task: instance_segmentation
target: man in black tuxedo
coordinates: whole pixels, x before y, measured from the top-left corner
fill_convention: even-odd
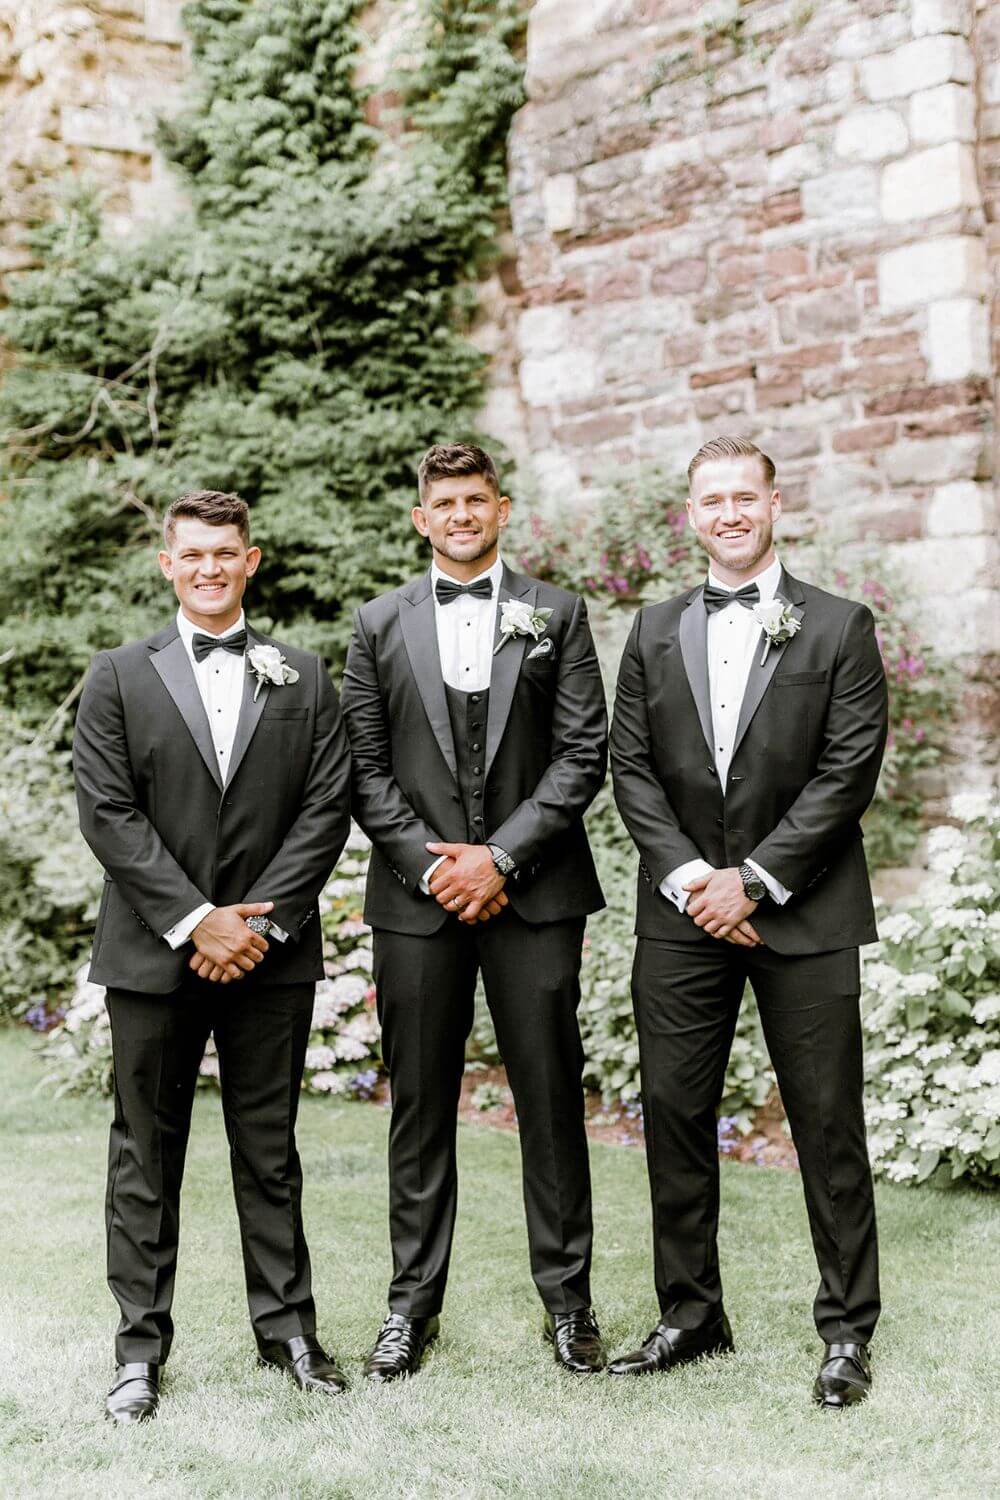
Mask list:
[[[887,686],[869,609],[798,581],[781,567],[771,533],[782,506],[771,460],[746,439],[718,437],[702,446],[689,467],[688,518],[710,560],[708,584],[637,614],[621,664],[610,747],[616,802],[641,855],[633,980],[654,1227],[654,1266],[661,1321],[642,1347],[610,1365],[613,1375],[650,1372],[734,1347],[723,1304],[716,1243],[719,1187],[716,1116],[745,981],[751,983],[797,1151],[820,1278],[813,1314],[826,1350],[813,1395],[823,1406],[842,1407],[866,1396],[870,1381],[868,1347],[879,1311],[875,1215],[863,1120],[858,947],[877,938],[859,820],[875,792],[887,731]]]
[[[518,1114],[532,1274],[546,1310],[545,1329],[562,1367],[583,1373],[603,1367],[603,1350],[590,1306],[591,1200],[581,1081],[583,1058],[577,1022],[581,952],[586,915],[604,905],[582,821],[606,770],[606,709],[600,673],[582,599],[509,570],[498,556],[498,538],[511,509],[490,456],[473,445],[451,444],[432,447],[421,462],[413,523],[434,549],[431,571],[359,609],[347,662],[342,701],[352,747],[356,817],[373,841],[364,916],[374,930],[374,962],[383,1051],[391,1082],[390,1225],[394,1263],[387,1316],[366,1366],[367,1377],[381,1381],[414,1372],[439,1325],[456,1210],[455,1124],[477,976],[480,970]]]
[[[302,1174],[293,1132],[317,978],[323,975],[317,898],[342,849],[349,829],[350,757],[336,693],[318,656],[269,640],[245,623],[241,600],[261,554],[250,542],[247,505],[235,495],[197,491],[174,502],[167,512],[159,561],[179,600],[178,616],[151,638],[96,655],[82,696],[74,738],[74,764],[82,831],[106,871],[89,978],[106,986],[116,1077],[106,1210],[109,1284],[122,1312],[116,1340],[117,1373],[105,1409],[115,1422],[143,1421],[157,1410],[160,1374],[172,1342],[171,1308],[177,1252],[179,1200],[194,1090],[207,1038],[215,1036],[250,1312],[261,1361],[288,1370],[299,1386],[340,1392],[345,1380],[319,1346],[301,1209]]]

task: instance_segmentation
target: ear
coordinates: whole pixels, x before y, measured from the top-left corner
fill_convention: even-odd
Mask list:
[[[247,550],[245,571],[248,578],[253,576],[256,572],[260,564],[262,556],[260,547],[252,546]]]
[[[772,494],[770,499],[771,515],[772,521],[777,520],[782,512],[782,497],[779,489],[775,489]]]
[[[688,524],[691,529],[696,529],[694,516],[693,504],[690,495],[686,499],[685,503],[688,520]]]
[[[161,571],[165,579],[172,582],[173,576],[173,567],[171,554],[164,550],[160,550],[157,555],[157,560]]]
[[[411,511],[411,519],[415,528],[421,536],[427,537],[429,533],[429,524],[427,515],[422,504],[416,504]]]
[[[509,496],[501,495],[498,502],[498,525],[500,529],[505,528],[509,522],[511,511],[511,501]]]

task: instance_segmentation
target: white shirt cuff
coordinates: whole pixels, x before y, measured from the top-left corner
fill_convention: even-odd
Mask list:
[[[172,949],[176,950],[189,940],[194,930],[209,912],[216,908],[210,903],[204,903],[190,913],[161,936]]]
[[[267,935],[269,938],[273,937],[278,941],[283,943],[288,940],[288,934],[272,921],[270,925],[270,929]]]
[[[751,859],[744,861],[757,873],[767,888],[769,895],[776,904],[784,905],[793,893],[786,888],[757,863]]]
[[[434,872],[438,867],[449,856],[440,856],[425,870],[420,882],[420,889],[424,895],[430,895],[429,881]]]
[[[686,884],[701,876],[713,873],[714,867],[700,858],[685,863],[668,873],[661,882],[659,887],[660,893],[673,903],[683,915],[691,893],[683,889]]]

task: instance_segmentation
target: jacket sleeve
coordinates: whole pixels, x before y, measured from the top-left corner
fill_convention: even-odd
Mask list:
[[[854,832],[876,789],[888,732],[888,695],[884,668],[875,637],[873,616],[868,608],[860,604],[851,611],[845,623],[835,658],[824,743],[815,771],[773,831],[752,850],[750,856],[793,892],[800,892],[822,873],[835,853]]]
[[[489,836],[488,841],[499,845],[522,867],[543,852],[545,845],[581,819],[602,785],[607,770],[607,711],[601,674],[583,600],[578,597],[562,640],[553,710],[551,761],[532,792]]]
[[[347,657],[342,694],[344,714],[351,746],[353,769],[353,810],[358,822],[392,868],[402,878],[410,892],[419,892],[421,879],[433,859],[425,845],[441,838],[413,809],[393,774],[391,733],[375,657],[360,611],[355,614],[354,630]]]
[[[614,796],[620,813],[655,887],[659,888],[670,873],[689,862],[702,859],[702,853],[683,830],[654,766],[644,664],[639,644],[644,612],[638,611],[620,663],[610,743]]]
[[[351,761],[349,745],[338,698],[323,661],[316,656],[316,707],[311,758],[298,814],[285,835],[283,844],[243,898],[246,902],[274,901],[272,919],[294,939],[315,910],[317,897],[340,856],[350,829],[350,787]]]
[[[137,916],[159,936],[208,900],[182,869],[140,807],[129,757],[120,690],[114,663],[108,654],[101,652],[93,660],[78,709],[73,740],[73,763],[81,830],[89,846]]]

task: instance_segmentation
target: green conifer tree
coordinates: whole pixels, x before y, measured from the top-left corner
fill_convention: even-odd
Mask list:
[[[38,267],[16,278],[0,332],[16,359],[0,388],[0,597],[5,618],[0,670],[11,700],[27,718],[42,718],[73,689],[94,650],[155,628],[166,606],[152,563],[163,506],[184,489],[236,489],[249,501],[265,561],[254,587],[253,615],[336,663],[348,636],[351,605],[412,573],[419,555],[407,521],[415,462],[429,442],[474,432],[485,360],[466,337],[475,280],[492,258],[505,192],[504,145],[511,114],[521,101],[520,4],[423,0],[417,19],[423,41],[393,85],[401,107],[390,131],[367,122],[365,94],[355,85],[357,0],[199,0],[184,11],[194,51],[196,95],[187,113],[160,129],[163,147],[184,177],[191,213],[153,233],[122,243],[104,239],[94,203],[78,193],[34,238]]]

